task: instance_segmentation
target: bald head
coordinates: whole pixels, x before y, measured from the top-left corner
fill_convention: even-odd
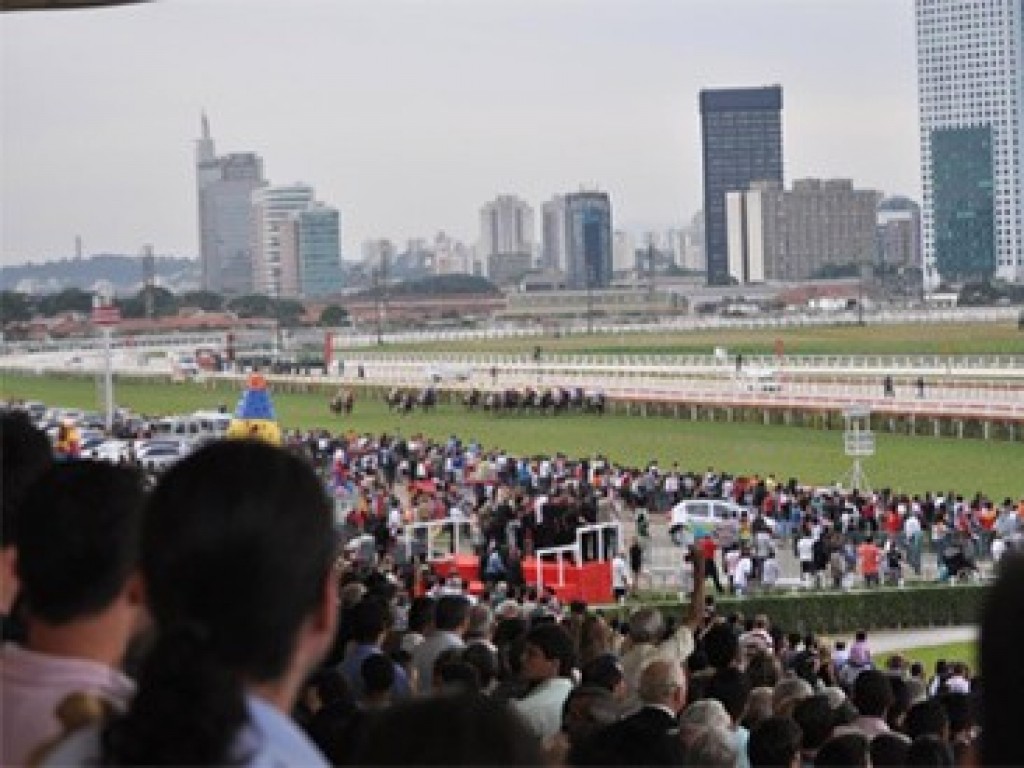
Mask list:
[[[686,696],[686,678],[679,662],[665,659],[656,659],[643,668],[639,681],[638,691],[641,701],[646,705],[658,705],[668,707],[677,713],[685,706]]]

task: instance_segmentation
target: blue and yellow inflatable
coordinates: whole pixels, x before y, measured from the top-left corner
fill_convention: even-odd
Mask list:
[[[239,401],[233,418],[226,433],[228,438],[243,439],[259,439],[274,445],[281,445],[281,431],[276,420],[266,381],[262,375],[255,373],[250,376]]]

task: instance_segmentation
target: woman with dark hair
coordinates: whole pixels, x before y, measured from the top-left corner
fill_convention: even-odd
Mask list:
[[[221,441],[203,448],[170,468],[150,497],[143,526],[141,568],[149,607],[158,635],[139,675],[138,692],[127,713],[96,729],[77,732],[48,757],[47,764],[162,765],[327,765],[322,755],[289,717],[305,678],[330,649],[336,625],[337,588],[332,566],[335,552],[330,505],[313,470],[300,459],[267,444],[247,441]]]

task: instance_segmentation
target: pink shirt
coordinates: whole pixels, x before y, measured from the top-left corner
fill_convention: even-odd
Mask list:
[[[24,765],[31,752],[42,742],[61,734],[62,727],[55,715],[56,706],[69,694],[79,692],[100,696],[122,709],[135,690],[132,681],[120,672],[98,662],[38,653],[14,644],[5,644],[0,652],[0,731],[2,735],[2,752],[0,762],[5,767]]]

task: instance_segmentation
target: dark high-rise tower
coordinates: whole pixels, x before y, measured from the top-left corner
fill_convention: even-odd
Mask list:
[[[709,284],[724,284],[729,282],[726,219],[726,192],[746,190],[752,181],[768,181],[783,182],[782,132],[781,126],[782,91],[780,87],[703,90],[700,94],[702,132],[704,204],[707,280]]]

